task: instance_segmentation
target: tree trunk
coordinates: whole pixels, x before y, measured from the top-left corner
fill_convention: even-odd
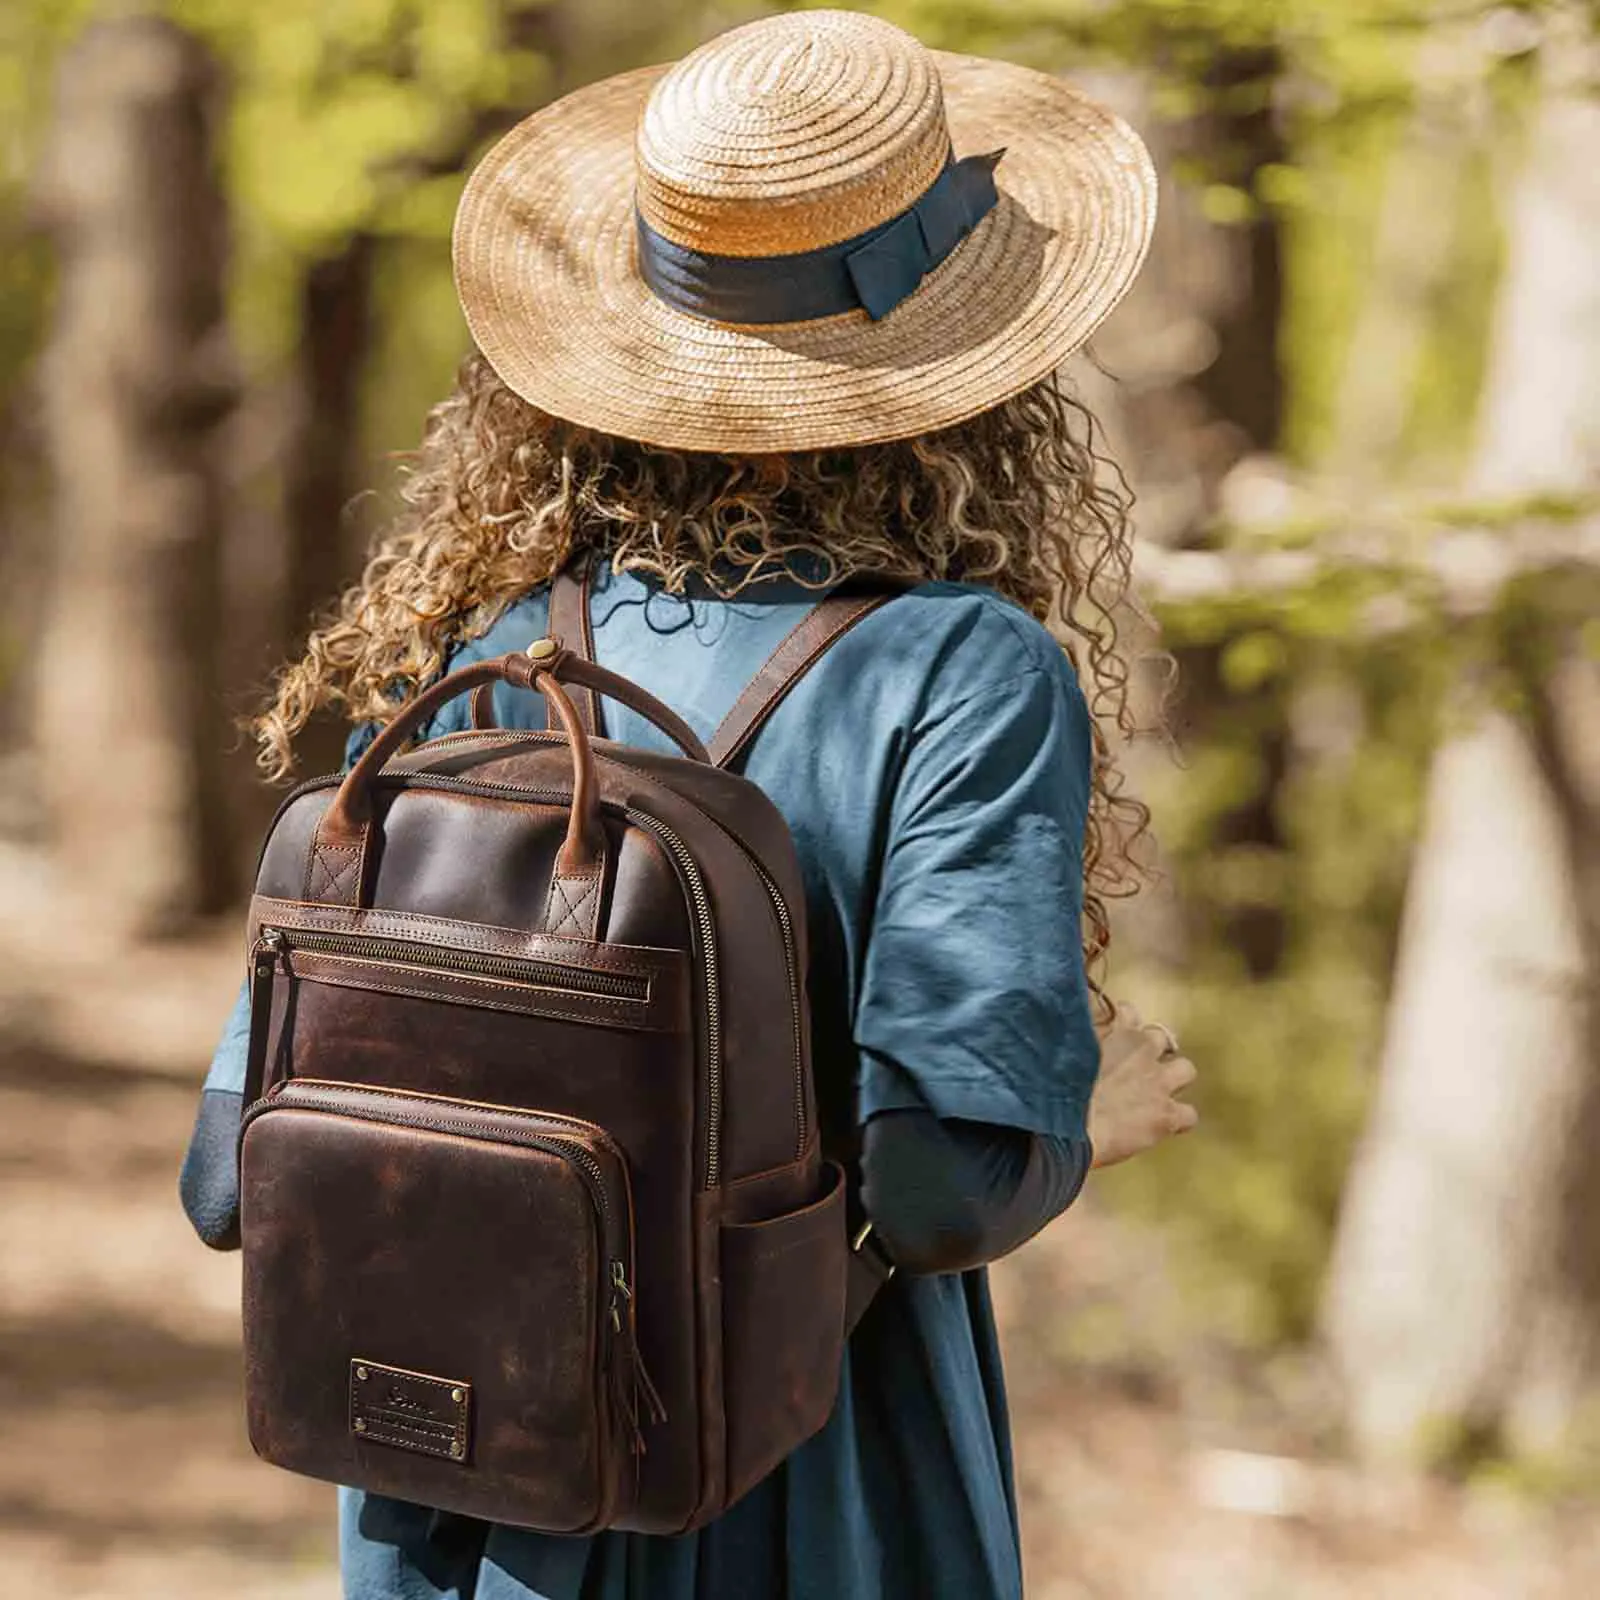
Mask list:
[[[1598,986],[1600,784],[1580,759],[1600,714],[1591,665],[1572,660],[1549,684],[1531,684],[1537,711],[1527,722],[1492,708],[1481,684],[1462,685],[1455,730],[1435,758],[1410,891],[1376,1105],[1349,1183],[1325,1305],[1326,1330],[1346,1383],[1354,1436],[1373,1455],[1415,1455],[1471,1436],[1524,1450],[1557,1448],[1594,1376],[1600,1269],[1592,1237],[1600,1092],[1593,1000]],[[1590,488],[1597,466],[1592,420],[1600,406],[1600,281],[1592,274],[1592,241],[1600,227],[1600,103],[1557,75],[1575,57],[1572,17],[1557,18],[1544,54],[1544,82],[1508,222],[1509,252],[1482,415],[1474,485],[1488,497]]]
[[[104,923],[156,932],[226,901],[228,860],[219,771],[225,726],[214,673],[220,624],[218,427],[236,395],[223,324],[224,202],[211,165],[217,79],[210,60],[193,40],[160,18],[129,17],[93,26],[62,63],[53,142],[38,192],[39,207],[60,251],[57,310],[42,372],[47,450],[53,475],[54,515],[34,703],[41,792],[66,883],[92,894]]]
[[[1600,1161],[1600,982],[1600,664],[1573,647],[1536,695],[1528,732],[1560,828],[1567,876],[1550,908],[1573,917],[1562,967],[1553,969],[1541,995],[1546,1020],[1562,1032],[1555,1051],[1532,1064],[1535,1091],[1548,1096],[1562,1115],[1539,1131],[1535,1191],[1528,1205],[1549,1224],[1538,1242],[1518,1358],[1507,1387],[1504,1432],[1512,1448],[1524,1453],[1551,1452],[1574,1440],[1574,1424],[1600,1381],[1600,1235],[1593,1222],[1600,1209]]]
[[[370,234],[355,234],[336,253],[313,263],[307,270],[301,293],[301,340],[298,364],[298,420],[290,448],[286,489],[287,555],[284,589],[284,654],[299,650],[313,621],[327,610],[360,568],[362,537],[351,525],[350,506],[362,479],[361,393],[370,345],[375,242]],[[297,755],[305,770],[326,771],[339,764],[345,731],[331,715],[315,720],[297,742]]]
[[[1238,454],[1276,450],[1281,440],[1285,393],[1278,339],[1283,320],[1283,231],[1279,215],[1265,208],[1233,230],[1239,241],[1232,303],[1222,307],[1216,325],[1216,357],[1197,378],[1197,387],[1215,413],[1238,432]],[[1288,160],[1283,134],[1274,111],[1272,89],[1283,66],[1277,52],[1269,49],[1219,50],[1204,85],[1221,103],[1203,119],[1203,134],[1222,180],[1253,194],[1262,168]]]

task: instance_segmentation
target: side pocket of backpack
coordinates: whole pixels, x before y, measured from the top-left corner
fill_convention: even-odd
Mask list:
[[[824,1164],[822,1195],[799,1210],[765,1220],[724,1224],[721,1234],[724,1389],[727,1438],[727,1503],[737,1500],[827,1422],[836,1398],[843,1348],[847,1252],[844,1176],[839,1166]]]

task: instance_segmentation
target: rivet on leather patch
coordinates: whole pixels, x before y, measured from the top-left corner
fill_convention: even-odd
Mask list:
[[[350,1365],[350,1424],[352,1432],[362,1439],[459,1462],[467,1461],[470,1448],[471,1383],[395,1368],[361,1358],[352,1358]]]

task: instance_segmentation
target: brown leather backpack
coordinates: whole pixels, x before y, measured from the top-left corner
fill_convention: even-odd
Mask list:
[[[824,1423],[834,1402],[845,1332],[891,1267],[848,1234],[844,1174],[821,1154],[808,1046],[805,908],[801,875],[785,821],[756,785],[724,768],[829,643],[887,596],[826,598],[786,639],[706,748],[666,705],[592,662],[585,591],[564,575],[552,591],[551,635],[523,654],[467,665],[415,697],[345,776],[312,781],[286,799],[266,839],[250,914],[253,1015],[240,1158],[248,1420],[256,1452],[283,1467],[443,1509],[564,1534],[614,1527],[673,1534],[710,1521]],[[685,755],[669,757],[600,740],[597,691],[631,707],[673,738]],[[489,695],[498,680],[544,692],[550,731],[496,730]],[[474,691],[474,728],[401,753],[409,737],[451,698]]]

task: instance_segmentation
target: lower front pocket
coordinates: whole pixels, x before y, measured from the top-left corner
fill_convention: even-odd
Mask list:
[[[632,1314],[632,1226],[626,1164],[602,1129],[573,1119],[341,1084],[290,1080],[250,1110],[241,1137],[241,1184],[247,1413],[252,1444],[265,1459],[293,1470],[439,1508],[553,1532],[581,1532],[604,1524],[626,1500],[633,1479],[631,1389],[636,1374]]]
[[[836,1399],[843,1348],[847,1254],[844,1177],[838,1166],[825,1164],[825,1189],[817,1201],[797,1211],[768,1220],[724,1225],[721,1231],[721,1258],[728,1499],[731,1504],[825,1424]]]

